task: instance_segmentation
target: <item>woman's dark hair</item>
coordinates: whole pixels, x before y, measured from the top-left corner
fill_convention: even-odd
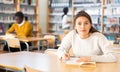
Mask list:
[[[91,18],[89,14],[82,10],[83,11],[78,12],[75,17],[74,19],[74,23],[73,28],[75,28],[76,20],[78,17],[82,17],[82,16],[87,18],[90,22],[92,24],[92,22]],[[89,32],[91,33],[98,32],[100,31],[96,30],[93,26],[91,26],[91,28]]]
[[[63,10],[64,14],[62,15],[62,19],[65,14],[66,16],[68,12],[68,7],[67,7],[63,8]]]
[[[15,15],[16,16],[23,19],[24,18],[24,14],[20,11],[18,12],[16,12]]]

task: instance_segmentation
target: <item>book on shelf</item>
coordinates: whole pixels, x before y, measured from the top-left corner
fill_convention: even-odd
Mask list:
[[[4,28],[3,23],[0,23],[0,33],[3,33],[4,32]]]
[[[68,65],[79,65],[81,67],[96,67],[96,62],[79,62],[75,61],[79,58],[69,58],[71,59],[64,62]]]

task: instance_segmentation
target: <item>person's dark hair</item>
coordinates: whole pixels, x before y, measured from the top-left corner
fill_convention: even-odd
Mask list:
[[[15,15],[16,16],[23,19],[24,18],[24,14],[20,11],[18,12],[16,12]]]
[[[63,8],[63,10],[64,14],[62,15],[62,19],[65,14],[66,16],[68,12],[68,7],[67,7]]]
[[[92,21],[90,15],[86,12],[82,10],[83,11],[78,12],[75,17],[74,19],[74,23],[73,28],[75,28],[76,20],[78,17],[82,17],[83,16],[87,18],[90,22],[92,24]],[[91,27],[91,28],[89,32],[91,33],[98,32],[100,31],[96,30],[92,25]]]

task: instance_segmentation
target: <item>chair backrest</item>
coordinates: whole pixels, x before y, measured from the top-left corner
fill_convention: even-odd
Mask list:
[[[59,49],[48,49],[43,52],[46,54],[58,55],[57,54],[57,50]],[[73,50],[74,49],[70,48],[69,53],[70,56],[74,56]]]
[[[8,38],[6,39],[8,46],[10,52],[10,47],[15,48],[20,48],[20,52],[21,50],[21,48],[19,39],[15,38]]]
[[[59,34],[59,40],[61,43],[62,40],[65,36],[66,35],[72,30],[63,30],[65,31],[61,34]]]
[[[23,67],[25,68],[25,72],[41,72],[43,71],[39,71],[35,69],[31,68],[27,66]]]
[[[53,35],[45,35],[44,38],[49,38],[49,40],[47,40],[49,45],[50,48],[51,46],[54,47],[55,43],[55,36]]]

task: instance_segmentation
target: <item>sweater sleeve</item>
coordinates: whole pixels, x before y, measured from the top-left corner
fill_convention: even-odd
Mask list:
[[[98,44],[100,48],[103,53],[103,55],[97,55],[91,56],[91,60],[97,62],[116,62],[117,60],[117,55],[116,57],[115,53],[113,53],[109,43],[105,36],[102,35],[102,37],[101,35],[98,41]]]
[[[11,33],[15,31],[15,24],[13,24],[7,31],[6,33]]]
[[[59,47],[57,52],[58,58],[61,58],[64,53],[69,53],[69,49],[71,48],[71,44],[72,34],[71,32],[67,34],[63,39],[61,43],[60,47]]]

